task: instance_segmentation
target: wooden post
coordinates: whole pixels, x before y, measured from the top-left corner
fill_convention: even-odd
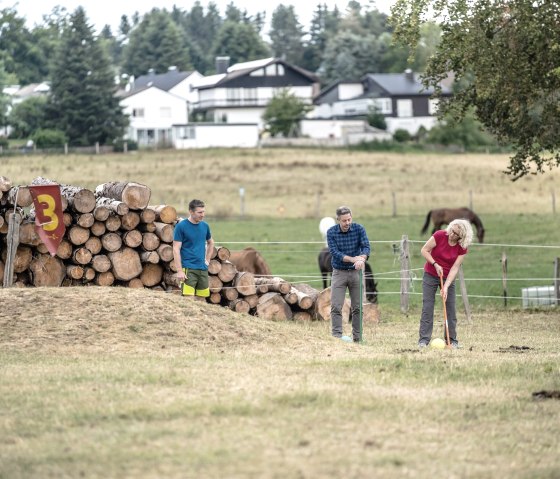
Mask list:
[[[64,154],[67,155],[68,155],[68,145],[66,142],[64,145]]]
[[[505,250],[502,254],[502,260],[501,258],[502,266],[502,278],[503,288],[504,304],[507,308],[507,256],[505,252]]]
[[[392,217],[396,217],[397,215],[397,209],[396,196],[395,192],[392,192],[392,205],[393,209],[392,213]]]
[[[95,145],[95,150],[96,154],[99,154],[100,153],[100,149],[99,142],[96,142]]]
[[[21,217],[17,212],[9,213],[8,226],[8,231],[6,239],[7,243],[7,253],[3,281],[3,287],[6,288],[13,286],[14,264],[15,257],[19,243],[19,228]],[[16,205],[17,203],[17,192],[16,194]]]
[[[461,294],[465,312],[467,323],[471,323],[472,319],[470,307],[468,297],[466,285],[464,276],[463,268],[461,264],[459,271],[459,279]]]
[[[557,306],[560,305],[560,258],[556,257],[554,263],[554,284],[556,303]]]
[[[401,289],[400,296],[401,312],[406,313],[409,308],[409,301],[410,279],[410,266],[409,249],[408,236],[403,234],[401,242]]]
[[[126,154],[128,151],[128,143],[126,140],[123,144],[123,152]]]

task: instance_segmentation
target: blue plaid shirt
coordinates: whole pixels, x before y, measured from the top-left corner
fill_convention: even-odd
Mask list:
[[[352,256],[366,255],[368,258],[370,254],[370,244],[364,227],[360,224],[352,223],[349,229],[346,233],[342,232],[339,224],[332,226],[327,232],[327,242],[332,258],[332,267],[336,269],[345,270],[355,269],[353,263],[343,262],[343,256]]]

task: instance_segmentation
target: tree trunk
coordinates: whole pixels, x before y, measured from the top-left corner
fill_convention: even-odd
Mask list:
[[[235,287],[228,285],[229,286],[224,286],[221,291],[222,297],[228,301],[232,301],[238,298],[239,297],[239,293]]]
[[[176,209],[172,206],[168,205],[158,205],[156,206],[148,206],[147,209],[154,211],[156,215],[155,221],[163,223],[172,224],[177,221],[177,213]]]
[[[145,287],[141,279],[139,278],[133,278],[133,279],[129,281],[126,285],[127,287],[132,288],[142,289]]]
[[[223,286],[223,282],[220,280],[218,276],[209,275],[209,288],[211,293],[218,293],[222,290]]]
[[[33,258],[32,249],[27,246],[21,246],[21,245],[17,247],[16,252],[13,263],[13,273],[20,273],[28,269],[31,263]],[[5,247],[2,251],[2,259],[5,265],[7,257],[7,250]]]
[[[93,281],[94,280],[96,275],[96,271],[91,267],[90,266],[86,266],[85,268],[84,266],[84,271],[83,280],[89,282]]]
[[[140,212],[140,215],[141,223],[152,223],[157,220],[156,219],[156,212],[148,208],[151,208],[149,207]]]
[[[167,284],[168,285],[178,288],[180,282],[175,273],[173,273],[168,271],[164,271],[163,276],[163,282]]]
[[[221,246],[216,248],[216,253],[218,258],[222,261],[229,261],[231,253],[229,249],[225,247]]]
[[[0,176],[0,190],[1,192],[5,192],[9,191],[12,186],[12,184],[11,180],[6,177],[2,176]]]
[[[91,227],[95,221],[95,219],[93,215],[93,213],[83,213],[79,215],[78,215],[75,222],[78,226],[85,228],[91,228]]]
[[[140,223],[137,229],[143,233],[147,232],[150,233],[155,233],[156,228],[155,223],[151,222],[152,223]]]
[[[72,256],[73,246],[68,240],[63,238],[57,249],[56,256],[63,260],[68,259]]]
[[[34,221],[30,222],[25,220],[19,225],[19,240],[20,244],[24,244],[33,246],[37,246],[43,243],[37,231]]]
[[[211,293],[209,297],[209,302],[212,304],[220,304],[222,300],[222,297],[220,293],[218,292],[213,292],[215,293]]]
[[[283,295],[283,297],[287,304],[292,305],[290,306],[296,305],[298,300],[297,291],[292,287],[291,291],[288,293]]]
[[[209,261],[208,270],[209,274],[213,275],[217,275],[220,271],[222,267],[222,265],[218,260],[214,259],[213,259]]]
[[[137,210],[142,210],[147,207],[152,192],[148,186],[132,182],[109,182],[97,186],[94,193],[99,197],[106,197],[121,201],[123,201],[130,209]]]
[[[113,266],[112,270],[116,279],[123,281],[128,281],[138,276],[142,273],[142,266],[139,255],[133,248],[124,247],[118,251],[109,253],[109,258]]]
[[[63,262],[58,258],[45,254],[46,255],[40,254],[30,263],[29,268],[33,277],[33,285],[37,287],[47,286],[54,287],[60,287],[66,274],[66,268]]]
[[[298,311],[293,313],[293,320],[296,321],[304,321],[304,322],[312,320],[312,316],[310,312],[306,311]]]
[[[257,315],[265,319],[278,320],[291,320],[293,316],[292,310],[279,293],[271,292],[260,297],[257,307]]]
[[[162,265],[149,263],[144,265],[141,273],[139,277],[142,282],[144,286],[151,287],[161,283],[163,275],[163,269]]]
[[[25,186],[14,186],[7,192],[7,197],[9,204],[16,206],[23,207],[28,207],[32,205],[33,201],[29,188]],[[16,196],[17,198],[17,206],[16,203]]]
[[[256,294],[252,294],[254,295],[243,296],[245,297],[243,298],[249,305],[251,309],[256,308],[258,304],[259,298],[260,297]]]
[[[94,209],[92,213],[96,221],[100,221],[102,222],[104,221],[110,216],[111,210],[108,206],[99,203],[99,197],[96,201],[97,206]]]

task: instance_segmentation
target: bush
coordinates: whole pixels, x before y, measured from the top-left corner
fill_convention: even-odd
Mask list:
[[[393,138],[396,142],[400,143],[404,143],[410,141],[412,138],[411,134],[406,130],[402,129],[398,129],[393,133]]]
[[[4,150],[5,149],[9,148],[9,139],[3,136],[1,137],[0,138],[0,148],[1,146]]]
[[[62,147],[66,144],[68,140],[66,136],[63,131],[52,129],[40,129],[33,134],[32,139],[37,147],[38,148],[47,148]]]
[[[138,149],[138,144],[136,141],[132,140],[127,140],[117,139],[119,140],[115,140],[113,144],[113,148],[114,152],[124,152],[124,144],[126,141],[127,145],[127,151],[139,150]]]

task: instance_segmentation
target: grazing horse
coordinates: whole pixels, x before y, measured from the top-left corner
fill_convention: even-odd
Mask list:
[[[485,231],[482,223],[479,217],[471,210],[468,208],[465,207],[453,209],[449,208],[435,209],[429,211],[427,215],[425,223],[420,234],[425,234],[429,228],[430,218],[434,225],[432,232],[432,234],[443,226],[456,219],[464,219],[470,221],[476,228],[478,241],[483,244],[484,235]]]
[[[371,267],[366,261],[365,266],[365,290],[366,300],[372,303],[377,303],[377,284],[374,280],[374,278]],[[326,289],[328,285],[327,277],[330,272],[331,274],[333,270],[331,262],[331,255],[328,248],[323,248],[320,252],[318,258],[318,262],[323,280],[323,285]]]
[[[241,272],[249,272],[261,276],[270,276],[271,272],[270,268],[260,253],[255,249],[251,247],[246,247],[245,249],[238,251],[234,251],[230,253],[229,261],[234,264],[237,270]]]

